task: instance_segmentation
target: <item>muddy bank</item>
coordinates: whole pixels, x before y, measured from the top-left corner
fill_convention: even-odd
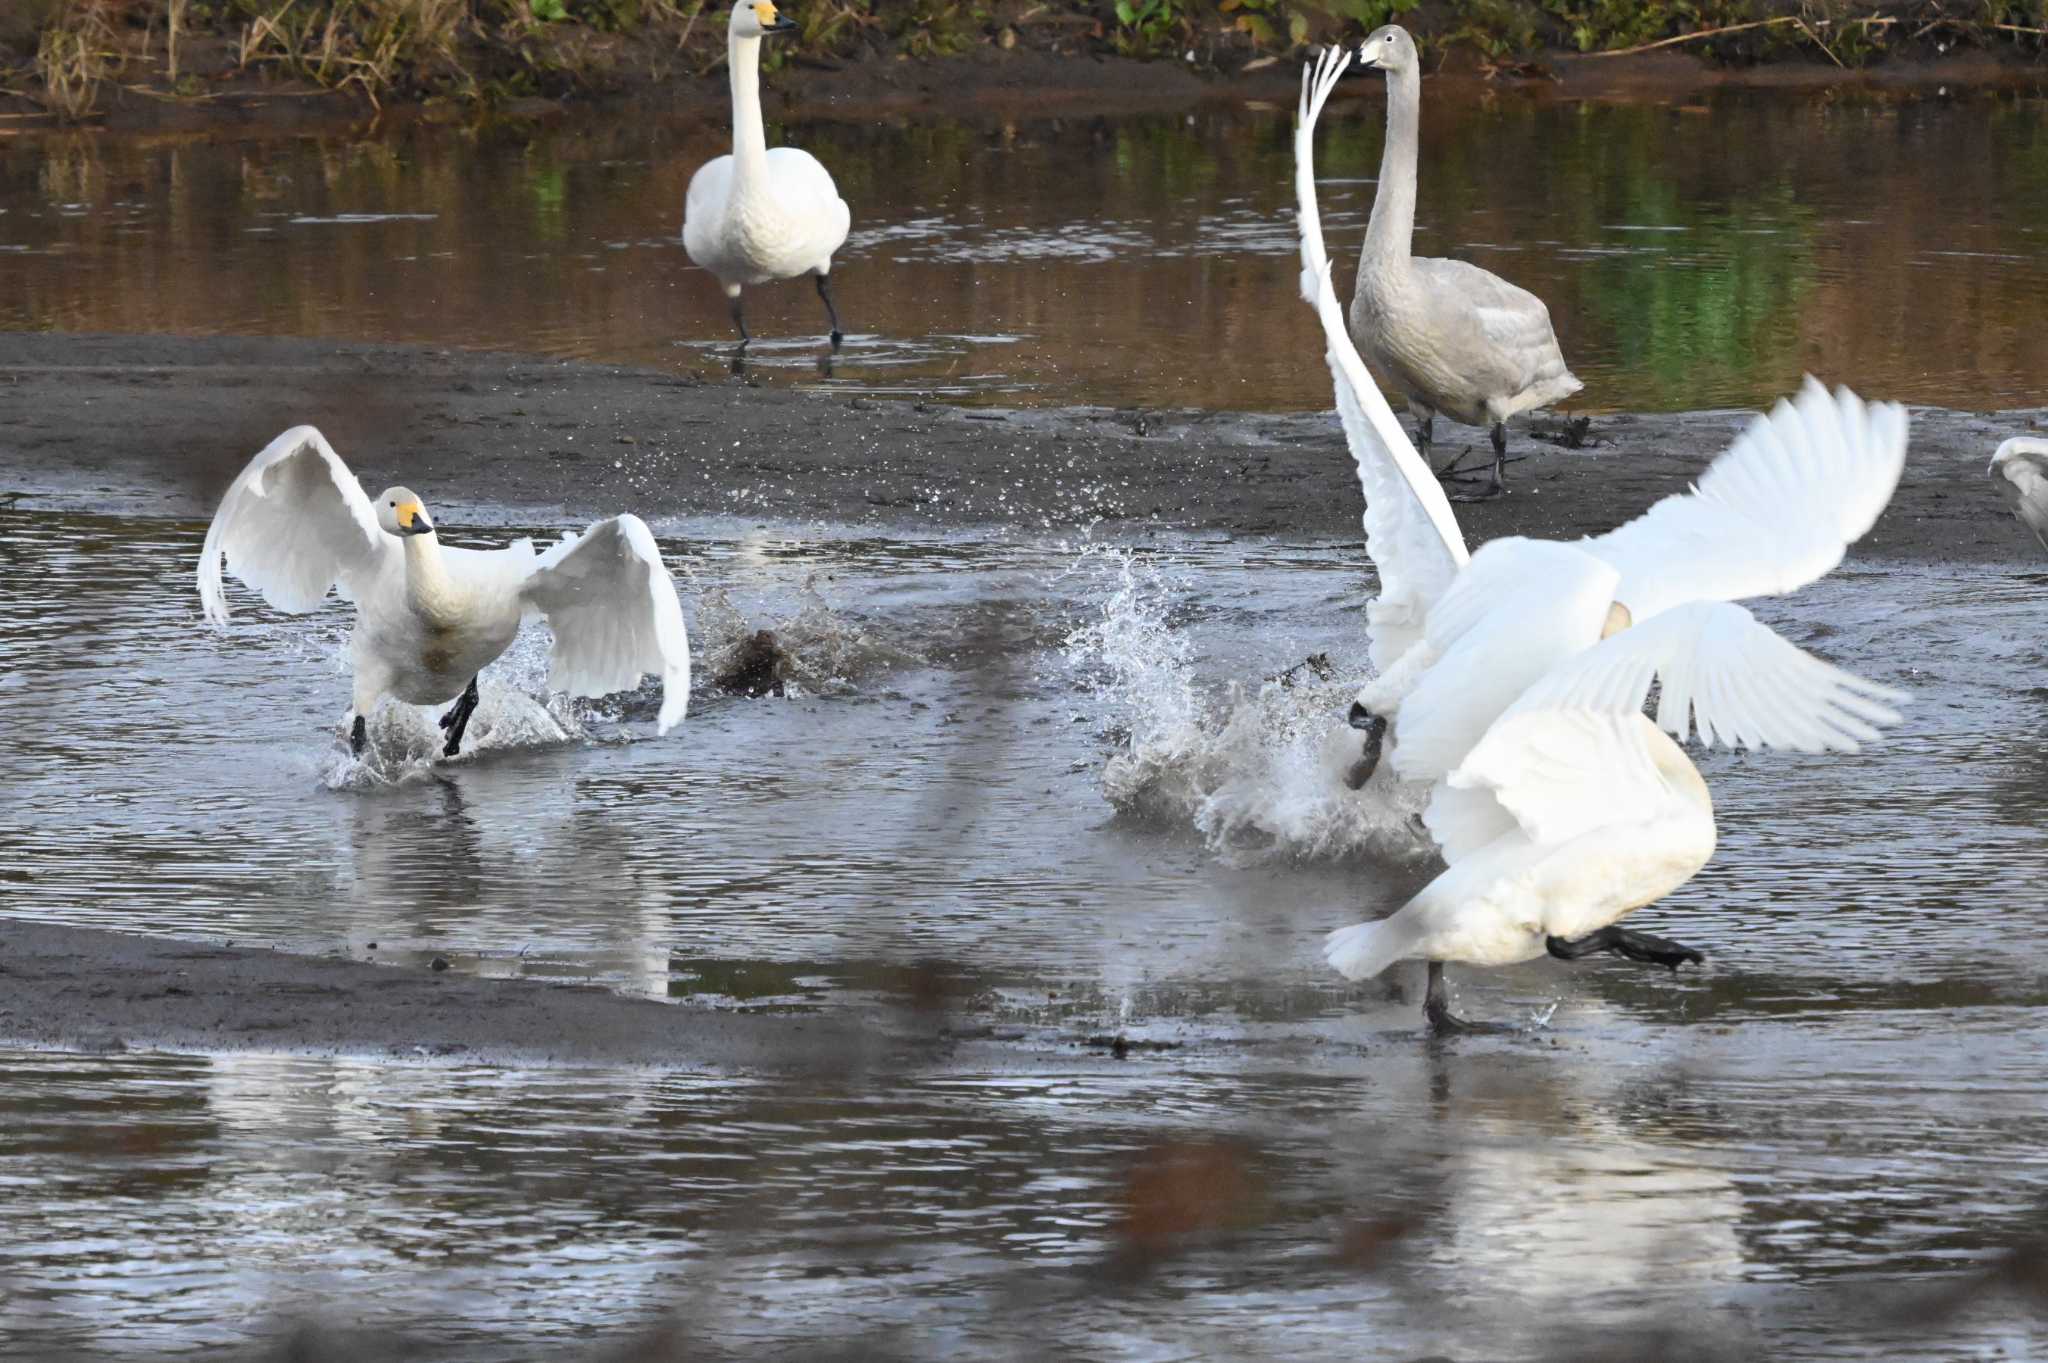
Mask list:
[[[404,37],[361,33],[344,10],[332,26],[315,17],[262,31],[234,20],[184,27],[173,52],[162,21],[90,22],[76,31],[95,60],[72,71],[69,90],[46,83],[35,23],[0,16],[1,136],[85,127],[130,131],[290,130],[335,124],[549,117],[580,109],[625,114],[636,106],[727,116],[723,12],[625,25],[476,20]],[[1306,13],[1300,34],[1286,34],[1249,6],[1235,15],[1166,6],[1171,22],[1125,27],[1097,9],[1011,2],[973,14],[851,5],[773,54],[762,83],[768,108],[790,116],[858,118],[912,112],[1130,112],[1225,100],[1292,100],[1304,46],[1361,39],[1359,25]],[[1728,26],[1630,22],[1575,34],[1559,21],[1504,25],[1501,7],[1452,4],[1403,17],[1425,42],[1433,91],[1472,98],[1511,88],[1539,97],[1688,100],[1720,87],[1889,90],[2040,87],[2048,78],[2040,57],[2040,29],[1932,14],[1808,22],[1804,9]]]
[[[934,531],[999,527],[1013,535],[1203,533],[1353,541],[1359,534],[1360,493],[1332,413],[1271,415],[1074,408],[1000,411],[841,396],[649,370],[489,354],[284,339],[67,336],[0,334],[0,492],[26,505],[203,520],[247,457],[288,425],[319,425],[368,485],[405,481],[433,499],[444,525],[575,521],[629,509],[651,519],[729,516],[752,521]],[[1571,450],[1519,426],[1507,497],[1458,509],[1472,542],[1512,533],[1564,537],[1603,531],[1689,483],[1748,418],[1742,411],[1666,415],[1594,415],[1585,447]],[[2003,436],[2048,424],[2048,409],[1983,414],[1919,408],[1905,480],[1875,531],[1852,552],[1856,557],[1991,562],[2027,557],[2026,533],[2003,508],[1983,470]],[[1480,431],[1441,424],[1437,456],[1485,445]]]
[[[252,1051],[535,1064],[608,1064],[689,1069],[843,1069],[881,1062],[900,1063],[936,1043],[934,1029],[887,1028],[840,1015],[828,1019],[677,1007],[588,987],[528,980],[483,978],[416,965],[388,966],[211,941],[181,940],[0,919],[0,1043],[92,1052],[145,1049],[214,1053]]]

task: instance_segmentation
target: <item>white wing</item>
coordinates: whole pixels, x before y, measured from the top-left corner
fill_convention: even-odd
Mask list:
[[[1489,731],[1446,783],[1457,790],[1490,793],[1537,845],[1554,846],[1623,818],[1640,819],[1672,799],[1646,744],[1656,733],[1639,714],[1586,708],[1549,708],[1525,711],[1519,705]]]
[[[552,688],[583,696],[598,696],[636,687],[643,674],[660,674],[664,688],[657,731],[666,734],[686,714],[690,673],[685,625],[675,586],[648,528],[635,516],[624,515],[592,525],[582,536],[569,536],[540,557],[524,589],[525,599],[545,616],[554,634],[549,683]]]
[[[1448,500],[1372,380],[1350,337],[1332,282],[1322,236],[1314,182],[1313,139],[1316,120],[1349,59],[1347,50],[1331,47],[1304,71],[1295,141],[1297,198],[1303,268],[1300,282],[1304,298],[1316,309],[1326,337],[1326,358],[1334,381],[1337,407],[1365,496],[1364,530],[1380,579],[1380,595],[1368,610],[1373,664],[1384,672],[1421,636],[1424,615],[1469,558]]]
[[[301,425],[284,432],[256,455],[227,491],[206,535],[198,568],[198,587],[207,618],[225,624],[228,610],[222,586],[222,563],[276,609],[297,614],[315,609],[337,584],[345,596],[354,597],[360,584],[373,578],[400,549],[397,539],[381,532],[371,503],[359,483],[316,428]]]
[[[1436,659],[1410,687],[1395,718],[1394,768],[1405,780],[1435,781],[1453,769],[1520,695],[1562,661],[1598,641],[1612,598],[1617,575],[1612,567],[1574,545],[1506,536],[1484,544],[1428,614],[1425,634]]]
[[[1611,532],[1584,541],[1582,546],[1612,563],[1623,575],[1616,595],[1639,623],[1676,604],[1699,600],[1727,601],[1790,592],[1824,575],[1839,563],[1847,546],[1867,532],[1892,495],[1902,470],[1907,434],[1907,413],[1897,404],[1865,404],[1845,387],[1832,396],[1809,376],[1795,402],[1780,401],[1769,415],[1761,415],[1703,474],[1693,491],[1664,498],[1638,518]]]
[[[1900,717],[1891,705],[1906,700],[1905,692],[1858,677],[1799,649],[1754,618],[1746,609],[1729,603],[1697,602],[1674,608],[1598,643],[1551,671],[1520,698],[1504,717],[1565,707],[1628,715],[1640,712],[1654,677],[1662,681],[1656,723],[1682,741],[1696,724],[1702,742],[1786,748],[1803,752],[1854,751]]]

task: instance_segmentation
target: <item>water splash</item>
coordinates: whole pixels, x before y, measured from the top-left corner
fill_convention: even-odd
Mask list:
[[[528,628],[479,677],[479,703],[468,724],[458,756],[442,757],[446,735],[437,722],[447,706],[418,707],[386,699],[367,718],[365,751],[359,759],[348,751],[346,736],[322,775],[322,784],[332,790],[373,790],[430,779],[438,768],[474,761],[483,753],[563,743],[586,737],[583,702],[546,690],[547,661],[553,638],[546,628]],[[347,668],[345,636],[337,636],[336,655]]]
[[[796,612],[780,621],[771,616],[762,624],[735,605],[724,587],[705,591],[696,608],[695,641],[701,674],[713,679],[726,675],[741,659],[742,651],[762,628],[773,634],[777,650],[776,677],[789,695],[842,695],[856,690],[861,682],[876,675],[920,661],[916,655],[871,633],[861,622],[834,608],[818,590],[816,576],[809,576],[798,591]]]
[[[1173,622],[1173,611],[1188,589],[1160,566],[1119,549],[1102,547],[1085,550],[1081,562],[1106,564],[1112,579],[1091,620],[1068,634],[1064,655],[1106,714],[1105,734],[1117,747],[1102,771],[1103,795],[1120,814],[1153,822],[1188,824],[1216,854],[1238,865],[1278,856],[1419,855],[1430,851],[1418,822],[1424,792],[1405,788],[1384,771],[1361,791],[1347,790],[1340,776],[1358,754],[1358,739],[1341,718],[1364,670],[1363,657],[1322,668],[1298,669],[1255,683],[1232,679],[1217,690],[1197,682],[1192,636]]]

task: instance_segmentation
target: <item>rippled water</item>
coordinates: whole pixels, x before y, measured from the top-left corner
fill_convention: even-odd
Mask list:
[[[1591,411],[1764,406],[1810,371],[1900,400],[1982,408],[2038,405],[2048,346],[2036,313],[2048,278],[2048,100],[2007,94],[1826,99],[1729,93],[1684,106],[1574,102],[1510,95],[1481,101],[1428,95],[1417,251],[1472,258],[1547,300]],[[544,129],[412,129],[388,138],[128,139],[95,136],[0,139],[0,326],[124,332],[259,333],[464,344],[716,371],[732,338],[721,295],[678,243],[684,186],[697,165],[726,149],[720,128],[642,114]],[[1293,410],[1328,406],[1313,317],[1296,303],[1290,106],[1134,117],[793,124],[770,132],[823,158],[854,208],[854,232],[835,275],[851,338],[830,379],[817,377],[823,309],[802,283],[749,290],[756,371],[773,381],[995,401]],[[1383,104],[1343,100],[1325,118],[1318,157],[1326,222],[1348,281],[1377,174]]]
[[[2026,1358],[2048,1345],[2038,1323],[1995,1301],[1939,1321],[1910,1292],[1995,1256],[2048,1206],[2042,872],[2048,860],[2039,573],[1866,565],[1763,611],[1793,638],[1916,695],[1907,724],[1860,757],[1706,756],[1723,836],[1713,863],[1642,922],[1711,952],[1709,968],[1675,977],[1615,963],[1452,972],[1464,1011],[1522,1023],[1520,1035],[1437,1050],[1417,1037],[1418,970],[1349,988],[1318,964],[1320,934],[1396,900],[1430,869],[1406,841],[1404,812],[1332,794],[1317,757],[1361,654],[1359,603],[1371,586],[1354,546],[1209,540],[1161,549],[964,537],[900,540],[712,523],[657,526],[684,579],[700,659],[755,624],[782,629],[802,679],[784,700],[700,695],[681,730],[653,738],[651,696],[553,710],[566,737],[537,742],[538,639],[486,674],[486,736],[473,758],[364,772],[339,753],[344,611],[280,618],[244,596],[224,635],[201,627],[190,581],[199,525],[0,510],[0,853],[8,914],[418,963],[439,952],[464,971],[590,979],[693,1006],[865,1012],[910,1002],[912,962],[939,962],[978,1044],[910,1070],[798,1079],[243,1057],[8,1055],[0,1065],[0,1350],[190,1351],[307,1315],[507,1358],[642,1326],[669,1309],[716,1346],[805,1357],[807,1339],[871,1339],[904,1356],[1006,1356],[1085,1338],[1098,1358],[1393,1356],[1580,1357],[1589,1342],[1676,1324],[1743,1357]],[[1081,1043],[1114,1031],[1173,1047],[1120,1060]],[[1153,1264],[1144,1251],[1169,1230],[1198,1230],[1194,1251]],[[1334,677],[1257,682],[1325,651]],[[380,743],[427,718],[387,711]]]

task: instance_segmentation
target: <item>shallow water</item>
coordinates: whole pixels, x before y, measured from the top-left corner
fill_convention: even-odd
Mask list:
[[[1546,299],[1591,411],[1766,406],[1808,370],[1896,399],[1970,409],[2038,405],[2048,341],[2035,315],[2048,275],[2048,100],[2005,93],[1821,99],[1747,92],[1673,105],[1434,97],[1428,105],[1416,250],[1483,263]],[[732,335],[720,293],[682,254],[679,217],[688,175],[725,146],[718,128],[639,114],[547,129],[411,129],[383,139],[316,136],[246,140],[80,136],[0,140],[0,327],[80,331],[282,334],[493,347],[719,372]],[[1290,105],[1140,116],[787,124],[770,136],[812,149],[832,168],[854,211],[854,235],[836,265],[838,295],[851,337],[830,378],[819,378],[823,308],[801,282],[750,291],[754,371],[772,382],[997,402],[1301,410],[1329,405],[1312,316],[1296,301]],[[1340,102],[1326,115],[1318,155],[1326,225],[1348,282],[1377,172],[1383,105],[1375,98]]]
[[[1318,964],[1321,933],[1396,900],[1428,873],[1397,807],[1333,793],[1317,756],[1362,656],[1358,604],[1371,589],[1355,546],[1209,540],[1161,549],[968,537],[901,540],[718,523],[660,524],[706,662],[747,625],[777,626],[798,654],[793,694],[753,701],[700,692],[684,727],[656,740],[652,693],[593,707],[534,699],[545,662],[539,638],[488,673],[479,752],[440,767],[397,758],[428,716],[385,710],[371,770],[340,754],[342,610],[287,619],[242,596],[224,635],[201,627],[189,579],[200,526],[0,511],[0,758],[11,784],[0,826],[8,914],[336,952],[415,969],[436,952],[464,971],[592,979],[687,1006],[821,1011],[903,1026],[937,975],[951,1023],[985,1039],[912,1067],[823,1080],[242,1057],[8,1055],[0,1066],[0,1350],[191,1351],[298,1317],[401,1330],[483,1357],[613,1335],[673,1309],[716,1346],[807,1357],[806,1339],[871,1339],[904,1356],[1001,1357],[1086,1338],[1101,1358],[1357,1357],[1362,1336],[1389,1357],[1565,1358],[1636,1329],[1682,1328],[1695,1357],[2027,1358],[2048,1346],[2040,1321],[1988,1300],[1947,1319],[1917,1296],[2036,1230],[2048,1195],[2048,982],[2037,945],[2048,924],[2048,753],[2041,722],[2041,574],[1893,565],[1847,571],[1761,612],[1795,640],[1916,696],[1905,725],[1858,757],[1705,756],[1723,835],[1713,863],[1642,922],[1711,952],[1708,969],[1672,977],[1619,963],[1452,972],[1464,1012],[1518,1023],[1518,1034],[1432,1049],[1417,1036],[1418,971],[1349,988]],[[1208,1232],[1187,1255],[1148,1260],[1153,1238],[1182,1225]],[[1173,1046],[1119,1060],[1085,1043],[1113,1032]],[[1244,685],[1327,651],[1332,678]]]

